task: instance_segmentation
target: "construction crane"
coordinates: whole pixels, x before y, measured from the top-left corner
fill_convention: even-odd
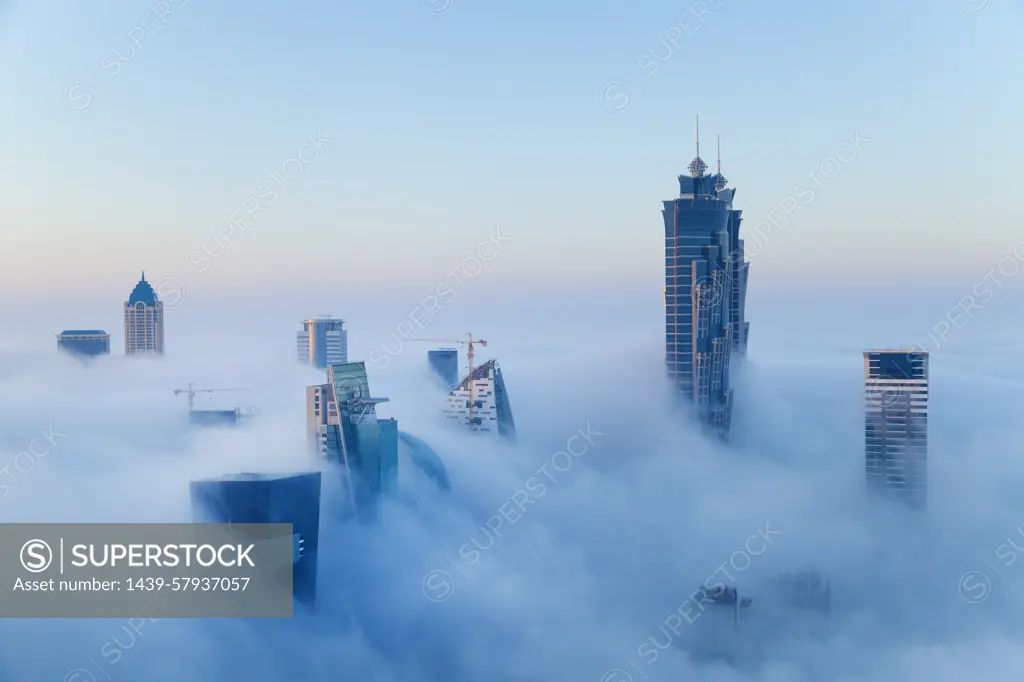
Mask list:
[[[437,343],[457,343],[467,346],[468,368],[467,382],[469,387],[468,423],[472,431],[474,423],[473,421],[474,391],[473,373],[474,367],[473,363],[474,345],[487,346],[486,340],[480,339],[473,339],[472,333],[467,333],[465,340],[411,338],[410,341],[415,341]]]
[[[190,413],[194,411],[194,398],[197,393],[205,393],[227,391],[247,391],[247,388],[212,388],[204,389],[194,388],[194,383],[190,382],[187,389],[175,389],[174,391],[175,397],[183,393],[188,395],[188,405]]]

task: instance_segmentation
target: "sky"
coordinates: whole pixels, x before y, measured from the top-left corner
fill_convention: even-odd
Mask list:
[[[500,225],[520,246],[494,283],[501,292],[658,291],[661,274],[661,202],[678,194],[676,178],[694,156],[694,116],[701,115],[702,156],[714,167],[716,135],[721,135],[723,171],[736,187],[746,233],[771,231],[771,239],[751,257],[762,291],[792,291],[812,279],[848,293],[864,283],[922,289],[966,286],[1016,245],[1015,218],[1024,207],[1012,183],[1024,143],[1020,129],[1021,94],[1013,85],[1022,49],[1017,39],[1024,10],[1007,0],[940,0],[760,3],[752,0],[601,2],[527,0],[501,4],[444,0],[362,3],[257,4],[135,1],[78,7],[61,2],[8,0],[0,25],[0,74],[6,91],[0,118],[4,300],[125,297],[144,268],[151,278],[201,276],[213,301],[240,294],[295,295],[321,288],[395,295],[436,277]],[[811,183],[816,197],[780,224],[777,210],[801,183]],[[267,183],[257,216],[224,228]]]

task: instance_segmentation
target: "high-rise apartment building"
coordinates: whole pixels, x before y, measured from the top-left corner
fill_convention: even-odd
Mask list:
[[[928,376],[929,356],[928,351],[912,350],[875,350],[864,352],[865,402],[865,468],[867,483],[870,490],[904,501],[916,508],[923,509],[927,503],[927,425],[929,382]]]
[[[472,432],[485,434],[511,441],[515,439],[515,425],[502,372],[496,360],[492,360],[472,369],[472,374],[461,381],[448,395],[444,412],[447,417],[469,428]]]
[[[321,473],[313,472],[290,475],[245,473],[192,482],[190,487],[193,517],[199,523],[263,524],[270,523],[292,523],[294,553],[292,570],[293,592],[295,600],[312,608],[315,604],[316,594],[321,485]]]
[[[58,350],[70,353],[77,356],[90,357],[110,354],[110,335],[102,330],[65,330],[58,335],[57,344]]]
[[[158,299],[152,287],[146,280],[143,271],[141,280],[137,283],[124,307],[125,329],[125,355],[148,354],[164,354],[164,306]]]
[[[300,362],[314,366],[320,369],[326,369],[329,365],[347,362],[347,331],[342,320],[324,316],[317,319],[308,319],[303,322],[303,330],[297,334],[297,355]]]
[[[434,373],[446,388],[449,391],[455,388],[459,382],[458,375],[459,371],[458,364],[458,349],[438,349],[428,351],[428,363]]]
[[[728,189],[719,158],[718,173],[708,176],[706,163],[700,158],[698,129],[697,155],[688,167],[689,175],[679,175],[680,193],[678,198],[662,203],[666,242],[665,257],[666,360],[669,377],[675,392],[689,404],[700,422],[724,439],[730,429],[733,398],[729,380],[732,355],[746,353],[750,325],[745,319],[745,302],[749,265],[744,259],[743,242],[739,237],[741,211],[732,208],[736,189]]]

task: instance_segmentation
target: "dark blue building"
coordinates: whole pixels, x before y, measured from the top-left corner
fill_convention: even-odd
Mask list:
[[[459,384],[458,349],[439,349],[428,351],[428,362],[431,368],[444,385],[447,391],[451,391]]]
[[[665,260],[666,360],[669,377],[675,393],[689,404],[700,422],[724,439],[731,424],[732,394],[729,380],[731,355],[745,353],[750,326],[745,320],[745,301],[749,264],[745,262],[742,241],[739,237],[741,211],[732,209],[735,189],[729,189],[720,167],[715,175],[707,175],[707,164],[699,157],[699,138],[696,157],[689,165],[689,175],[679,175],[680,193],[678,198],[662,203],[666,242]]]
[[[110,337],[108,333],[102,330],[65,330],[58,335],[57,342],[58,350],[68,352],[75,355],[89,357],[110,354]]]
[[[296,555],[293,567],[293,587],[295,599],[310,608],[314,608],[316,595],[318,544],[320,512],[321,473],[315,472],[289,475],[263,474],[258,473],[230,475],[220,478],[191,482],[191,501],[194,520],[201,523],[290,523],[293,527],[295,545],[302,548]]]

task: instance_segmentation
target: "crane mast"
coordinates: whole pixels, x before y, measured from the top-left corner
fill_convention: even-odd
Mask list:
[[[474,366],[473,362],[474,350],[474,345],[487,346],[487,341],[482,339],[474,339],[472,333],[466,333],[466,339],[455,340],[453,339],[430,339],[420,338],[408,339],[411,341],[415,341],[441,343],[457,343],[467,346],[468,370],[467,380],[469,389],[468,416],[468,422],[471,431],[474,430],[473,413],[473,409],[475,400],[473,374]]]

